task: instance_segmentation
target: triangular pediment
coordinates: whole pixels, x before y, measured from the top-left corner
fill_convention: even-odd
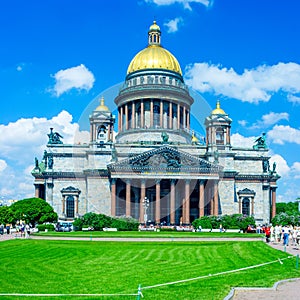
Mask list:
[[[221,170],[223,168],[215,164],[209,162],[203,159],[195,157],[185,152],[181,151],[169,146],[162,146],[162,147],[154,149],[135,155],[123,160],[109,165],[108,168],[111,172],[122,171],[126,171],[130,170],[134,172],[141,172],[139,173],[148,172],[158,173],[165,172],[177,172],[205,173],[219,173]]]

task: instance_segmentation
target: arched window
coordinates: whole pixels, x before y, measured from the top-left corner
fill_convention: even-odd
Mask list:
[[[244,198],[242,201],[242,214],[248,216],[250,215],[250,199],[248,198]]]
[[[216,130],[216,144],[223,145],[224,145],[224,132],[222,128],[220,127],[219,126]]]
[[[74,201],[75,203],[74,198],[73,196],[67,196],[66,203],[66,217],[69,218],[74,218],[74,206],[75,208]]]

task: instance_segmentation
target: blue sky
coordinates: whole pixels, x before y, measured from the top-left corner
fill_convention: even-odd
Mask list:
[[[299,20],[300,2],[296,0],[281,1],[277,0],[125,0],[42,0],[12,0],[0,2],[0,81],[1,108],[0,113],[0,199],[20,199],[34,195],[33,181],[30,172],[34,165],[34,157],[41,159],[47,140],[50,126],[63,135],[65,143],[72,142],[79,125],[86,123],[89,111],[98,105],[97,97],[104,95],[108,106],[114,111],[113,95],[118,91],[116,85],[124,81],[128,65],[136,53],[147,46],[147,30],[155,18],[162,31],[162,45],[174,54],[181,66],[187,84],[202,95],[207,107],[214,108],[217,99],[221,99],[221,106],[233,120],[232,127],[232,141],[234,145],[252,146],[255,139],[266,131],[271,162],[276,161],[278,173],[283,177],[278,181],[278,201],[293,201],[299,196],[300,174],[300,118],[300,25]],[[204,112],[198,100],[192,109],[193,118],[200,120]]]

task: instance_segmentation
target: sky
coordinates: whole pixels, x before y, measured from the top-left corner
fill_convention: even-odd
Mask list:
[[[63,135],[63,143],[73,143],[75,138],[83,141],[87,135],[88,113],[99,105],[99,97],[104,96],[106,104],[115,115],[116,109],[113,99],[125,78],[128,65],[135,55],[147,46],[147,32],[154,19],[162,30],[162,45],[177,58],[181,66],[185,82],[198,96],[191,112],[197,130],[201,132],[203,116],[208,112],[204,107],[214,108],[218,99],[221,106],[232,120],[232,142],[234,146],[252,147],[255,140],[265,131],[269,149],[270,163],[277,162],[277,173],[282,177],[278,182],[277,201],[282,202],[294,201],[299,196],[300,176],[300,26],[299,18],[300,1],[295,0],[117,0],[2,0],[0,4],[0,95],[1,99],[0,120],[0,201],[25,198],[34,196],[33,178],[30,173],[34,166],[34,157],[41,159],[48,140],[49,127]]]

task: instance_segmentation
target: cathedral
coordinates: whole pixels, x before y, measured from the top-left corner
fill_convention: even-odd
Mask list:
[[[216,100],[216,106],[206,118],[204,123],[205,131],[204,138],[197,137],[191,126],[191,112],[194,100],[183,78],[181,68],[176,58],[161,45],[161,31],[155,20],[148,30],[148,46],[136,54],[129,64],[124,83],[114,101],[117,108],[117,116],[113,115],[102,97],[89,117],[90,129],[90,142],[85,144],[64,144],[62,136],[51,128],[43,157],[39,163],[38,159],[32,172],[34,178],[35,196],[44,199],[51,205],[58,214],[60,220],[70,221],[89,212],[101,213],[112,216],[130,216],[142,223],[177,225],[188,225],[194,220],[202,216],[238,214],[253,216],[257,223],[269,223],[276,211],[276,193],[278,176],[275,165],[270,169],[268,151],[264,134],[256,140],[252,148],[234,147],[231,143],[231,118],[221,107],[220,102]]]

